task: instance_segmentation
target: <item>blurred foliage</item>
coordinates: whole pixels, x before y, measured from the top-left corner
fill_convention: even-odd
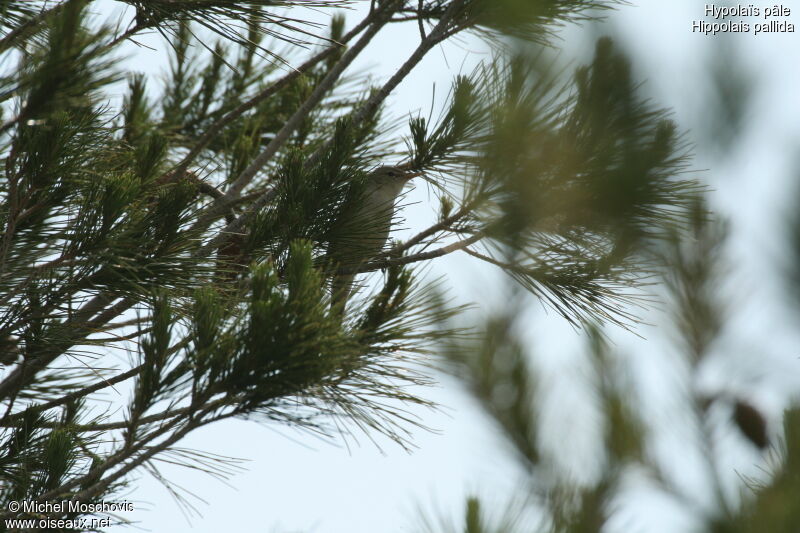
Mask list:
[[[542,523],[524,522],[508,528],[490,523],[481,525],[477,531],[597,532],[618,530],[612,524],[624,505],[636,507],[635,501],[620,502],[620,493],[630,500],[630,492],[619,492],[630,472],[645,470],[658,491],[670,496],[698,519],[704,531],[723,533],[764,531],[793,532],[800,521],[794,502],[800,492],[800,481],[795,463],[800,455],[800,423],[796,407],[785,411],[780,436],[770,430],[767,414],[745,397],[722,391],[713,395],[692,391],[687,398],[691,420],[643,420],[639,406],[642,399],[631,387],[614,361],[618,359],[603,330],[593,325],[586,329],[587,346],[595,372],[593,378],[599,411],[604,417],[606,441],[595,445],[596,460],[602,465],[600,477],[587,486],[546,474],[555,466],[549,456],[542,454],[540,435],[553,430],[539,421],[543,398],[535,393],[541,382],[528,345],[521,335],[530,325],[522,322],[521,303],[512,301],[507,311],[491,317],[475,340],[450,344],[444,353],[446,366],[497,425],[515,453],[521,472],[528,474],[531,482],[522,484],[516,498],[528,493],[533,515],[541,517]],[[660,260],[678,351],[684,354],[690,366],[689,378],[697,377],[702,361],[719,335],[724,316],[717,286],[727,269],[722,252],[726,233],[722,225],[712,219],[701,203],[696,204],[689,233],[676,234],[660,248]],[[686,487],[676,486],[647,442],[655,431],[684,424],[700,428],[697,443],[685,445],[700,451],[708,467],[714,503],[710,509],[700,508],[685,491]],[[726,495],[725,478],[718,461],[721,431],[710,431],[711,425],[723,423],[754,449],[772,458],[770,476],[756,481],[742,476],[737,490],[743,491],[744,498],[737,506]],[[449,529],[440,526],[439,531],[472,531],[478,500],[469,498],[463,525]],[[731,404],[731,417],[721,421],[711,407],[718,404]],[[576,452],[565,445],[557,450],[566,460]]]
[[[593,318],[580,333],[586,340],[594,403],[605,428],[605,441],[593,443],[593,461],[601,465],[600,474],[590,482],[571,479],[562,466],[579,453],[568,442],[558,443],[555,462],[541,436],[557,431],[554,420],[543,417],[547,399],[536,391],[545,384],[536,363],[538,355],[530,344],[530,314],[525,314],[525,299],[513,288],[506,308],[489,316],[474,339],[449,344],[443,351],[445,369],[452,373],[502,432],[527,480],[521,484],[514,498],[526,500],[529,513],[539,518],[507,527],[501,519],[475,527],[477,515],[488,506],[472,495],[459,525],[429,530],[446,531],[530,531],[553,532],[648,531],[630,515],[646,505],[649,513],[670,513],[666,508],[653,510],[638,493],[662,495],[694,521],[694,531],[722,532],[797,531],[800,521],[795,502],[800,492],[796,462],[800,449],[800,423],[797,406],[790,403],[782,414],[783,428],[774,428],[770,412],[743,391],[701,390],[697,381],[717,348],[733,312],[725,295],[732,268],[729,262],[731,224],[709,210],[705,193],[679,195],[686,202],[674,217],[652,218],[636,228],[635,217],[626,217],[628,196],[638,196],[632,203],[640,213],[649,196],[671,190],[652,186],[658,180],[639,182],[648,157],[631,154],[636,172],[610,165],[646,134],[636,124],[636,100],[622,95],[640,93],[642,88],[630,82],[630,69],[621,54],[609,52],[610,41],[600,40],[592,66],[577,70],[576,115],[572,123],[564,111],[553,119],[581,126],[567,138],[592,156],[587,159],[600,174],[586,173],[599,188],[590,195],[562,200],[540,185],[515,195],[501,211],[513,230],[503,234],[518,240],[530,221],[569,224],[570,217],[592,229],[611,227],[612,243],[626,251],[629,245],[652,261],[654,276],[648,289],[666,304],[661,312],[647,316],[653,327],[671,331],[679,382],[663,386],[677,386],[685,418],[650,420],[645,396],[653,391],[634,389],[626,370],[617,366],[628,355],[613,344],[614,332],[597,321],[601,313],[586,313]],[[730,48],[718,46],[710,64],[709,94],[697,124],[702,143],[694,149],[716,154],[722,164],[748,132],[746,118],[756,83]],[[516,129],[500,130],[490,137],[499,148],[491,163],[510,167],[505,173],[516,179],[523,167],[514,159],[526,153],[527,135],[536,130],[529,123]],[[684,441],[674,454],[701,457],[700,470],[668,472],[676,467],[660,458],[652,441],[669,432],[680,432]],[[800,217],[790,212],[787,243],[791,256],[784,281],[796,305],[800,263]],[[758,480],[740,473],[733,482],[722,460],[731,451],[733,434],[736,445],[749,448],[748,459],[760,455]],[[508,116],[521,122],[554,92],[551,84],[524,105],[508,105]],[[661,122],[650,138],[657,139],[675,127]],[[564,158],[574,167],[581,165],[582,150]],[[692,488],[684,479],[703,477],[702,489]],[[674,198],[651,203],[655,207],[677,204]],[[699,501],[696,490],[706,490],[710,504]],[[530,166],[537,172],[546,167],[539,158]],[[539,151],[558,161],[557,149]],[[658,113],[641,110],[641,117],[656,118]],[[590,207],[581,204],[588,198],[599,201]],[[558,405],[569,405],[567,399],[557,399]],[[562,414],[574,424],[573,414]]]
[[[714,41],[711,56],[708,61],[711,71],[708,77],[708,97],[703,100],[708,110],[702,115],[708,119],[697,126],[704,138],[703,141],[705,145],[723,155],[736,148],[735,144],[745,133],[751,111],[756,84],[750,72],[740,64],[741,53],[726,40]]]

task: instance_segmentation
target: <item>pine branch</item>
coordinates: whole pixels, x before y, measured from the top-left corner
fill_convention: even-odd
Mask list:
[[[69,495],[71,490],[77,487],[85,487],[80,492],[71,494],[70,499],[84,501],[92,496],[99,495],[113,483],[123,477],[146,461],[180,440],[193,430],[213,421],[217,421],[234,415],[236,410],[226,415],[218,415],[209,419],[203,418],[219,407],[215,401],[202,407],[194,406],[185,413],[177,416],[185,418],[183,428],[174,431],[172,435],[157,445],[148,447],[149,443],[174,430],[180,420],[175,420],[170,424],[162,426],[139,438],[136,444],[124,446],[84,475],[75,478],[38,496],[41,501],[53,500]],[[124,465],[111,475],[100,479],[105,473],[119,465]],[[132,461],[124,463],[139,452],[140,454]],[[0,513],[0,517],[9,516],[7,512]],[[148,451],[140,453],[144,448]]]
[[[248,111],[279,92],[300,76],[305,74],[321,62],[330,57],[337,51],[337,45],[341,46],[345,44],[377,20],[378,13],[371,13],[334,45],[330,46],[305,62],[300,66],[267,87],[254,96],[226,114],[211,125],[192,149],[181,161],[174,172],[179,173],[186,170],[189,166],[209,143],[222,132],[224,128]]]
[[[133,306],[134,302],[128,298],[123,300],[99,313],[93,320],[86,322],[79,320],[69,320],[62,326],[65,332],[69,332],[69,337],[58,345],[51,346],[42,353],[38,354],[32,361],[26,360],[16,369],[9,374],[0,384],[0,398],[8,398],[14,396],[23,387],[31,383],[39,372],[48,366],[57,358],[70,348],[87,337],[95,331]],[[96,304],[94,300],[88,304],[93,304],[87,311],[93,314]]]
[[[474,201],[468,203],[461,207],[458,211],[426,229],[404,242],[380,254],[377,258],[396,256],[408,249],[421,243],[429,237],[439,232],[450,228],[452,225],[466,217],[473,211],[478,202]]]
[[[355,128],[359,126],[366,120],[371,117],[393,90],[401,83],[432,48],[447,38],[446,32],[452,21],[464,6],[467,0],[453,0],[434,29],[417,47],[413,53],[386,83],[367,100],[356,112],[350,122],[350,127]],[[316,163],[325,151],[330,148],[332,141],[328,141],[318,149],[309,157],[307,165],[312,166]]]
[[[68,495],[73,500],[82,501],[96,495],[100,494],[115,481],[121,478],[136,467],[181,439],[194,429],[202,425],[200,419],[186,422],[182,429],[176,431],[169,437],[156,446],[151,447],[148,451],[141,454],[137,459],[126,464],[112,474],[98,481],[94,481],[111,469],[123,463],[132,456],[146,447],[147,443],[167,433],[173,429],[172,425],[164,426],[143,437],[136,446],[125,448],[108,458],[89,472],[38,496],[41,501],[55,500]],[[93,482],[89,487],[78,492],[70,494],[71,490],[82,485],[88,482]]]
[[[172,409],[151,415],[141,417],[137,421],[137,426],[142,426],[156,422],[190,414],[197,411],[196,407],[190,406],[177,409]],[[129,421],[120,421],[118,422],[84,424],[74,424],[70,426],[70,430],[78,432],[92,432],[116,430],[130,428]],[[0,420],[0,427],[18,427],[18,421],[13,420],[20,414],[16,414],[7,421]],[[223,407],[230,404],[230,399],[219,399],[206,405],[213,408]],[[64,426],[59,422],[53,422],[51,423],[43,423],[39,427],[50,428],[56,428]],[[124,374],[130,374],[137,371],[134,375],[139,373],[141,367],[137,367]],[[82,396],[101,389],[101,387],[89,392],[85,392]],[[129,379],[133,375],[127,375],[124,379]],[[78,396],[72,396],[71,401]],[[44,410],[44,405],[38,410]],[[87,391],[85,389],[80,392]]]
[[[115,48],[120,45],[124,41],[129,39],[137,33],[146,28],[136,23],[134,26],[125,31],[121,34],[108,43],[105,48],[110,50]]]
[[[125,381],[137,375],[141,372],[143,365],[139,365],[127,371],[110,378],[104,379],[90,386],[86,387],[45,403],[34,405],[20,412],[8,415],[0,419],[0,425],[7,427],[14,427],[22,419],[34,412],[42,412],[74,401],[87,396],[103,389]]]
[[[0,53],[4,52],[19,39],[23,38],[25,33],[41,23],[50,16],[55,16],[63,9],[67,2],[63,2],[50,9],[42,9],[36,16],[28,18],[27,20],[17,26],[0,40]]]
[[[372,115],[390,93],[405,78],[424,56],[430,50],[444,39],[445,29],[464,3],[464,0],[455,0],[434,30],[428,35],[427,39],[420,44],[409,59],[401,67],[355,114],[351,122],[351,127],[356,127]],[[204,257],[227,241],[230,235],[237,234],[253,217],[261,209],[270,203],[276,196],[278,192],[276,188],[272,188],[264,193],[243,213],[236,218],[233,222],[228,224],[214,237],[198,251],[198,257]],[[311,155],[308,159],[306,165],[310,167],[317,163],[325,151],[330,148],[332,141],[328,141]],[[253,177],[243,173],[249,180]],[[220,205],[215,211],[224,208]]]
[[[144,368],[144,364],[141,364],[129,370],[112,377],[103,379],[94,384],[69,393],[59,398],[40,404],[33,405],[20,412],[5,415],[0,421],[0,425],[13,426],[19,421],[32,414],[38,412],[43,412],[52,408],[71,403],[94,393],[105,388],[112,387],[116,384],[138,376]],[[188,344],[188,339],[184,339],[173,346],[170,350],[170,354],[174,353],[183,348]]]
[[[226,40],[243,47],[254,44],[248,37],[241,36],[236,30],[237,23],[247,23],[251,19],[263,24],[262,31],[273,38],[300,46],[308,44],[300,35],[319,37],[302,27],[315,28],[321,26],[315,22],[291,17],[262,9],[278,6],[316,8],[346,7],[352,0],[320,0],[316,1],[296,0],[285,0],[278,2],[270,0],[205,0],[201,2],[194,0],[125,0],[137,9],[136,23],[144,28],[151,27],[164,34],[170,30],[170,22],[186,23],[191,22],[205,28]],[[259,47],[263,53],[281,62],[280,56],[263,47]]]
[[[400,266],[417,262],[429,260],[443,256],[459,250],[464,250],[468,246],[475,243],[485,237],[483,233],[478,233],[467,238],[436,249],[425,252],[421,252],[403,257],[374,260],[360,267],[341,268],[336,271],[337,274],[347,274],[368,272],[395,266]]]
[[[226,204],[236,199],[244,188],[250,183],[255,176],[277,152],[289,138],[290,135],[333,86],[343,72],[361,52],[384,25],[396,8],[398,1],[392,0],[384,4],[378,12],[378,14],[359,40],[343,54],[336,64],[327,74],[312,93],[286,122],[266,147],[236,179],[226,192],[224,198],[211,207],[201,220],[212,218],[222,210],[226,208]]]

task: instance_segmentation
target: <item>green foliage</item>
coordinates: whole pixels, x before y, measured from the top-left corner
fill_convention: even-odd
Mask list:
[[[31,18],[43,5],[43,1],[23,3],[17,2],[13,0],[3,0],[0,3],[0,21],[3,21],[4,30],[7,25],[13,29]]]
[[[595,19],[598,11],[611,9],[616,2],[604,2],[593,0],[515,0],[504,2],[492,2],[488,0],[471,0],[466,10],[468,16],[474,19],[476,25],[481,28],[522,39],[526,39],[545,44],[552,35],[553,28],[568,21],[577,21]]]
[[[208,1],[184,0],[128,0],[136,9],[137,30],[152,27],[163,33],[171,31],[176,23],[184,27],[191,23],[217,34],[221,37],[243,47],[258,45],[258,39],[249,39],[250,35],[242,35],[235,30],[240,25],[255,24],[263,26],[262,32],[273,39],[295,44],[311,44],[308,40],[321,25],[282,14],[281,9],[301,6],[307,8],[327,8],[347,6],[353,0],[318,0],[308,1],[286,0],[212,0]],[[280,58],[267,48],[259,47],[260,52]]]
[[[461,76],[457,77],[451,89],[449,106],[432,131],[426,119],[421,117],[414,118],[409,121],[410,137],[408,144],[412,153],[412,169],[444,169],[463,162],[465,155],[478,148],[485,132],[487,113],[486,106],[481,102],[477,82],[483,73],[477,73],[471,77]]]
[[[599,1],[595,0],[505,0],[501,1],[481,0],[466,0],[459,15],[460,21],[470,29],[477,32],[486,38],[494,39],[511,37],[549,45],[554,34],[554,29],[568,22],[578,22],[596,20],[603,11],[611,9],[616,5],[625,4],[624,0]],[[445,15],[452,3],[447,0],[426,0],[410,3],[414,9],[407,8],[407,12],[413,12],[423,20],[435,20]]]
[[[82,23],[88,0],[67,2],[57,16],[50,19],[46,32],[47,39],[43,45],[35,47],[25,59],[15,89],[22,92],[24,105],[17,115],[16,122],[47,128],[51,116],[89,108],[100,89],[117,80],[116,75],[111,71],[112,61],[107,57],[108,51],[101,44],[109,32],[104,28],[96,32],[88,31]],[[6,129],[11,123],[5,123],[2,129]]]
[[[592,10],[614,4],[573,0],[551,2],[379,1],[353,30],[337,14],[326,29],[294,16],[300,6],[329,9],[347,2],[311,2],[130,0],[129,29],[117,36],[90,17],[91,0],[70,0],[51,7],[21,0],[0,2],[5,36],[0,47],[7,68],[0,76],[4,121],[0,133],[0,335],[6,372],[0,384],[1,503],[14,499],[100,499],[115,496],[142,467],[170,486],[151,463],[199,427],[234,417],[298,426],[331,437],[357,430],[380,433],[406,447],[415,421],[404,411],[410,405],[431,406],[416,386],[431,384],[430,354],[447,341],[453,368],[499,426],[528,469],[540,462],[535,401],[537,381],[515,332],[517,307],[469,338],[446,324],[461,310],[415,278],[411,265],[460,250],[506,271],[519,287],[549,303],[573,324],[633,322],[623,289],[637,289],[650,272],[653,245],[689,227],[699,187],[681,175],[687,155],[676,126],[638,95],[627,60],[606,40],[599,41],[593,62],[567,81],[504,49],[470,75],[456,77],[442,113],[435,119],[412,118],[404,151],[396,124],[384,118],[383,104],[395,87],[437,45],[463,31],[544,42],[557,24],[594,16]],[[371,170],[386,163],[424,173],[439,193],[440,221],[351,268],[350,274],[370,274],[375,287],[357,294],[346,309],[331,307],[330,278],[339,274],[347,246],[371,234],[370,221],[346,222],[362,203]],[[377,87],[343,71],[385,25],[410,18],[419,24],[422,42],[390,80]],[[111,58],[119,45],[147,28],[162,33],[169,62],[163,85],[131,72],[122,99],[113,99],[123,75]],[[608,409],[609,444],[616,459],[636,459],[642,454],[634,423],[615,384],[598,388]],[[586,490],[581,512],[563,521],[596,531],[615,473],[609,469],[598,488]],[[92,418],[86,406],[115,383],[131,384],[117,407]],[[467,506],[467,531],[491,531],[476,499]],[[109,368],[113,353],[136,353],[125,368]],[[228,464],[199,460],[205,469],[224,477]],[[607,360],[596,334],[599,375],[606,375]]]

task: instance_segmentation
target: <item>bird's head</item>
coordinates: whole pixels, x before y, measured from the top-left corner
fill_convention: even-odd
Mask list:
[[[368,177],[368,186],[382,191],[388,197],[394,198],[401,192],[405,184],[414,177],[419,176],[422,172],[414,172],[395,166],[381,166],[372,171]]]
[[[381,166],[370,173],[370,178],[375,181],[388,184],[391,183],[398,183],[403,184],[415,177],[421,175],[421,172],[414,172],[395,166]]]

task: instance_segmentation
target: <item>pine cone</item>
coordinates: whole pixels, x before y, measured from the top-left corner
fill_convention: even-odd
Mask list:
[[[734,420],[740,430],[749,441],[757,447],[762,450],[768,447],[769,441],[767,430],[767,422],[761,412],[748,403],[742,400],[737,400],[735,404]]]

